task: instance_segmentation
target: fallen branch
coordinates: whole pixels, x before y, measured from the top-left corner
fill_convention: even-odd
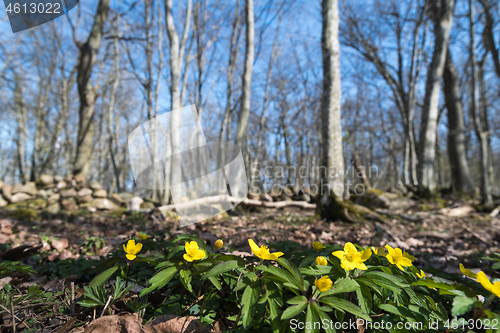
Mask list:
[[[166,205],[156,208],[161,211],[171,211],[175,209],[182,209],[189,208],[194,206],[215,204],[226,201],[236,202],[240,201],[235,198],[227,195],[217,195],[219,196],[214,196],[203,198],[198,199],[183,203]],[[269,202],[245,198],[240,202],[245,205],[250,206],[270,208],[280,208],[293,206],[298,207],[305,209],[316,209],[316,204],[312,204],[304,201],[291,201]],[[139,211],[150,211],[150,209],[142,209]]]

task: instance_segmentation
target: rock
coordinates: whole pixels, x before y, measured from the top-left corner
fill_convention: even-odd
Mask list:
[[[63,209],[71,211],[72,210],[76,210],[78,209],[78,205],[76,204],[75,199],[71,197],[72,198],[63,199],[61,202],[61,206],[62,204]]]
[[[19,193],[23,185],[19,183],[18,183],[14,185],[12,189],[12,194],[14,194]]]
[[[103,210],[116,210],[120,208],[120,207],[110,200],[106,198],[95,198],[94,200],[90,202],[90,205],[95,208]]]
[[[376,208],[393,209],[408,209],[416,203],[413,200],[400,196],[396,194],[382,191],[377,189],[371,188],[367,188],[365,192],[356,199],[356,204],[365,206],[372,209]]]
[[[249,192],[247,196],[249,198],[247,199],[254,200],[259,200],[260,198],[258,194],[257,193],[253,193]]]
[[[286,196],[291,197],[295,194],[294,193],[292,189],[288,186],[287,186],[283,188],[283,192]]]
[[[86,180],[84,176],[80,174],[78,175],[76,175],[73,179],[77,184],[81,184],[85,183]]]
[[[47,200],[49,204],[59,201],[60,197],[60,194],[59,193],[55,193],[51,195],[47,198]]]
[[[471,213],[476,211],[476,209],[469,205],[465,205],[465,206],[449,209],[445,208],[440,211],[443,215],[449,216],[452,217],[456,217],[465,216]]]
[[[58,214],[60,212],[61,208],[60,204],[57,202],[53,202],[46,207],[46,211],[52,214]]]
[[[151,202],[143,202],[140,206],[141,209],[154,209],[155,207],[155,205]]]
[[[54,178],[54,181],[58,183],[58,182],[63,181],[63,177],[58,175],[57,174]]]
[[[27,221],[38,220],[39,218],[38,214],[35,210],[27,208],[19,208],[12,211],[9,215],[9,217],[19,220],[23,220]],[[5,257],[5,253],[3,253],[4,259],[6,259]]]
[[[58,182],[57,187],[59,190],[63,189],[67,187],[67,185],[66,181],[63,180],[63,181]]]
[[[11,185],[5,184],[4,185],[2,188],[2,194],[4,198],[8,201],[11,201],[13,187]]]
[[[40,176],[40,182],[44,185],[50,185],[54,183],[54,177],[53,177],[50,175],[45,174]]]
[[[93,199],[94,198],[90,195],[88,195],[86,196],[80,197],[77,199],[79,203],[88,203],[92,201]]]
[[[13,203],[16,203],[28,200],[28,199],[32,198],[32,196],[26,193],[20,192],[15,194],[14,194],[11,199],[12,204]]]
[[[153,320],[152,322],[145,326],[145,329],[151,328],[155,333],[169,333],[173,332],[180,333],[189,333],[193,332],[200,333],[211,333],[211,328],[202,324],[200,320],[196,316],[181,317],[174,315],[161,315]]]
[[[65,181],[68,183],[72,182],[70,181],[73,180],[73,175],[70,174],[68,175],[64,178],[64,182]]]
[[[5,207],[8,203],[0,194],[0,208],[3,207]]]
[[[92,195],[93,191],[89,188],[82,188],[82,189],[78,191],[78,196],[81,197],[85,197],[91,195]]]
[[[60,192],[62,198],[68,198],[77,196],[77,193],[75,189],[73,188],[68,188],[70,189],[65,189]]]
[[[273,199],[269,194],[265,193],[261,195],[260,198],[261,201],[269,202],[273,202]]]
[[[117,205],[121,206],[122,204],[123,203],[121,198],[117,193],[113,193],[110,198],[110,200],[117,204]]]
[[[135,196],[130,199],[130,210],[133,211],[139,211],[140,208],[144,201],[141,197]]]
[[[93,190],[95,190],[102,189],[101,185],[97,182],[96,181],[92,181],[89,183],[89,187]]]
[[[29,194],[33,196],[37,195],[38,192],[36,186],[35,182],[29,182],[22,186],[19,192],[21,192]]]
[[[107,196],[107,191],[103,189],[98,189],[93,192],[93,196],[97,198],[106,198]]]
[[[28,208],[33,208],[31,209],[39,210],[45,208],[47,205],[47,201],[42,198],[37,198],[27,201],[27,204]]]
[[[133,194],[129,193],[118,193],[118,194],[120,197],[123,203],[129,203],[130,201],[134,196]]]
[[[122,315],[118,315],[104,316],[100,318],[96,319],[89,323],[87,327],[85,328],[84,333],[152,333],[154,332],[151,328],[145,329],[142,328],[142,320],[137,313],[132,314],[128,313]]]
[[[63,238],[59,240],[52,240],[51,244],[53,248],[57,250],[59,252],[63,252],[69,246],[69,242],[68,239],[64,238]]]
[[[45,199],[47,199],[48,195],[46,190],[44,189],[42,189],[38,191],[38,195]]]

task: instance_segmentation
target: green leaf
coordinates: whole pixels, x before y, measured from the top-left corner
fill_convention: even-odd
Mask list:
[[[159,289],[163,287],[174,277],[178,270],[176,266],[171,266],[160,271],[153,276],[150,280],[151,286],[142,290],[140,294],[140,298],[141,297],[150,292],[156,289]]]
[[[91,300],[84,300],[77,302],[80,305],[84,307],[95,307],[101,305],[101,303]]]
[[[226,261],[219,264],[215,266],[204,274],[203,279],[209,278],[210,277],[217,276],[221,274],[231,270],[239,266],[237,261],[236,260],[232,260],[230,261]]]
[[[296,296],[288,300],[287,303],[290,304],[295,305],[299,305],[305,302],[307,303],[307,298],[305,296],[299,295],[301,296]]]
[[[191,273],[191,271],[187,269],[181,269],[179,272],[180,279],[185,288],[191,293],[193,293],[193,291],[191,283],[192,278]]]
[[[217,277],[210,277],[208,278],[212,283],[219,291],[222,290],[222,287],[221,283]]]
[[[319,330],[321,326],[321,323],[319,319],[319,316],[315,307],[313,302],[313,304],[308,304],[307,307],[306,320],[305,325],[306,323],[305,332],[308,333],[319,333]]]
[[[285,320],[290,319],[298,315],[303,312],[307,305],[307,298],[306,301],[299,304],[293,305],[287,308],[283,313],[281,317],[282,320]]]
[[[474,306],[476,300],[474,298],[463,296],[458,296],[454,298],[452,305],[452,315],[457,317],[462,315],[470,311]]]
[[[416,322],[417,320],[415,314],[411,311],[403,307],[399,306],[395,306],[391,304],[383,304],[379,305],[379,309],[381,309],[393,314],[397,315],[406,319],[410,322]]]
[[[119,267],[120,266],[115,266],[106,270],[95,277],[89,284],[89,286],[94,287],[102,286],[115,272]]]
[[[352,303],[344,299],[332,296],[333,297],[328,297],[320,299],[319,301],[334,308],[342,311],[342,312],[346,311],[355,315],[368,321],[372,320],[370,316],[363,312],[359,307]]]
[[[320,298],[335,294],[350,292],[354,291],[359,290],[360,286],[359,285],[356,281],[349,278],[344,278],[336,281],[336,283],[327,291],[320,294]]]
[[[331,266],[319,266],[315,265],[317,266],[313,266],[303,267],[299,268],[300,272],[303,274],[311,276],[320,276],[329,274],[331,272],[332,268]]]
[[[277,261],[289,271],[294,277],[298,283],[298,285],[302,291],[306,291],[304,289],[304,279],[302,274],[296,265],[292,262],[284,258],[278,258]]]
[[[286,283],[290,284],[294,286],[293,288],[295,289],[299,289],[299,291],[302,287],[295,277],[290,273],[283,269],[273,266],[267,266],[261,265],[256,267],[256,269],[269,273],[278,278],[282,283]]]
[[[260,283],[257,279],[257,277],[252,276],[250,282],[247,282],[247,286],[243,294],[241,302],[243,306],[242,309],[243,317],[242,315],[242,320],[244,328],[249,327],[252,321],[256,305],[259,299],[260,291]],[[247,276],[250,280],[249,274]]]
[[[336,333],[336,331],[334,325],[330,325],[330,324],[332,320],[328,314],[323,311],[319,310],[318,309],[318,313],[320,318],[321,323],[325,322],[329,322],[328,323],[327,325],[322,325],[323,330],[327,333]]]

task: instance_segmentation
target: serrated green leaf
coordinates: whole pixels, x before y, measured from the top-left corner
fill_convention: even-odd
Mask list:
[[[344,278],[336,281],[336,283],[328,290],[320,294],[320,298],[335,294],[350,292],[354,291],[359,290],[360,286],[359,285],[356,281],[349,278]]]
[[[160,271],[153,276],[150,280],[151,286],[142,290],[140,294],[140,298],[141,297],[150,292],[156,289],[160,289],[163,287],[174,277],[178,270],[176,266],[171,266]]]
[[[320,330],[321,323],[319,319],[319,315],[316,308],[315,309],[314,303],[307,305],[305,333],[319,333],[319,328]]]
[[[296,265],[292,262],[285,258],[282,257],[277,259],[277,261],[291,273],[294,277],[298,283],[298,285],[302,291],[306,291],[304,289],[304,279],[302,274]]]
[[[292,318],[302,313],[307,306],[307,301],[302,303],[294,305],[293,305],[287,308],[283,313],[281,317],[282,320],[287,320]]]

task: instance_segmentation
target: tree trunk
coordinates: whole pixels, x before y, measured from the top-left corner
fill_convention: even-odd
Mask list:
[[[475,39],[474,16],[472,0],[469,0],[470,46],[470,52],[472,79],[471,86],[472,84],[472,100],[471,111],[475,130],[480,146],[481,172],[481,185],[482,203],[485,205],[491,206],[493,203],[492,199],[491,186],[488,173],[489,166],[488,157],[489,153],[488,148],[488,132],[485,128],[486,119],[482,123],[479,108],[478,99],[479,95],[477,81],[478,83],[477,67],[476,69],[477,62],[475,52]]]
[[[469,194],[472,190],[472,184],[467,157],[467,153],[465,141],[464,117],[462,103],[462,97],[460,91],[458,74],[453,63],[450,51],[448,49],[443,77],[444,81],[444,91],[446,107],[448,111],[448,152],[451,171],[451,185],[454,192],[465,194]]]
[[[322,0],[322,47],[323,69],[323,92],[321,104],[322,136],[323,141],[322,152],[322,173],[321,177],[322,181],[320,189],[323,200],[327,200],[332,189],[337,201],[342,200],[344,189],[344,165],[341,122],[341,88],[340,65],[340,50],[338,36],[339,23],[338,6],[338,0]]]
[[[235,143],[242,148],[244,139],[246,138],[246,132],[250,110],[251,85],[254,56],[254,13],[253,0],[246,0],[246,48],[244,72],[242,80],[242,90],[241,105],[240,109]]]
[[[28,176],[26,168],[26,160],[24,148],[24,144],[26,133],[26,109],[24,97],[24,88],[22,84],[21,78],[16,75],[16,84],[14,93],[15,97],[15,101],[17,110],[18,126],[17,151],[17,159],[19,170],[19,178],[21,182],[26,183],[28,180]]]
[[[89,172],[92,149],[92,143],[95,125],[94,118],[96,95],[90,80],[92,71],[100,45],[109,8],[109,4],[110,0],[100,0],[88,40],[83,44],[78,43],[79,51],[78,73],[77,82],[80,101],[79,114],[79,121],[75,161],[73,168],[73,175],[81,174],[85,177]]]
[[[420,132],[419,147],[419,156],[418,183],[419,191],[425,195],[429,195],[437,190],[435,168],[437,127],[440,86],[441,79],[443,75],[450,32],[452,26],[453,20],[454,0],[440,0],[438,6],[438,0],[432,0],[432,6],[434,17],[434,22],[435,44],[431,63],[428,69],[424,102],[424,106],[422,112],[422,123]]]

